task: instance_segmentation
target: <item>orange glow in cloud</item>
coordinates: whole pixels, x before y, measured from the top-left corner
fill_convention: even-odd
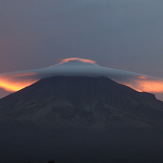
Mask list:
[[[21,83],[17,84],[16,84],[12,82],[0,82],[1,87],[5,89],[7,91],[9,91],[14,92],[22,89],[34,83],[34,82],[23,83],[19,84]]]
[[[8,80],[3,79],[5,80],[0,80],[0,87],[6,90],[7,91],[14,92],[22,89],[26,87],[35,83],[36,82],[38,81],[25,81],[19,82]]]
[[[19,77],[26,77],[29,76],[27,77],[37,75],[37,73],[34,73],[33,72],[29,73],[17,74],[14,76]]]
[[[137,78],[142,79],[148,79],[148,77],[144,76],[140,76]]]
[[[77,58],[65,58],[67,59],[63,59],[59,62],[62,63],[73,61],[79,61],[89,63],[96,63],[96,61],[87,59]]]
[[[126,82],[124,83],[123,84],[128,86],[140,92],[144,92],[159,93],[163,93],[163,80],[147,79],[149,78],[145,76],[140,78],[139,76],[139,79],[129,83]],[[141,79],[143,80],[138,80]]]

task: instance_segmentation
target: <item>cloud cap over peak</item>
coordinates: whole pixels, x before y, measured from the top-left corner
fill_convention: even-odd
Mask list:
[[[126,71],[111,68],[105,67],[99,65],[94,61],[89,59],[75,58],[67,58],[62,60],[58,64],[52,65],[52,66],[40,69],[35,69],[8,73],[0,74],[0,87],[8,91],[17,91],[34,83],[41,79],[54,76],[90,76],[94,77],[103,76],[107,77],[115,81],[128,86],[138,91],[157,93],[163,93],[163,79],[150,76],[142,74]]]
[[[91,63],[96,63],[96,61],[88,59],[78,58],[79,57],[76,57],[72,58],[68,58],[62,59],[59,63],[73,62],[78,62]]]

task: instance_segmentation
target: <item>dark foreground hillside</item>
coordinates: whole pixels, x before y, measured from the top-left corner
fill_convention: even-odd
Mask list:
[[[22,90],[0,100],[0,156],[1,160],[23,160],[26,162],[32,162],[32,160],[39,160],[43,162],[50,160],[54,160],[58,163],[75,162],[81,163],[108,162],[163,162],[163,102],[156,99],[154,95],[147,93],[141,93],[123,85],[117,83],[107,78],[103,77],[91,78],[93,77],[52,77],[40,81]]]

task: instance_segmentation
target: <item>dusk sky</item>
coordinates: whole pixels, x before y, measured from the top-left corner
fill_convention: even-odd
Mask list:
[[[0,73],[22,70],[47,67],[56,63],[63,58],[74,57],[86,58],[94,60],[100,65],[113,68],[130,71],[163,78],[162,68],[163,70],[163,36],[162,32],[163,28],[163,21],[162,17],[163,13],[163,0],[13,0],[0,0],[0,7]],[[0,91],[0,95],[5,92]]]

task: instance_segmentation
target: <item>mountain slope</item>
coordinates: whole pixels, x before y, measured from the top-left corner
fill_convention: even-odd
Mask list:
[[[136,91],[128,87],[119,84],[107,78],[103,77],[94,78],[88,77],[51,77],[53,78],[44,79],[33,85],[9,96],[1,100],[0,101],[0,119],[24,119],[35,122],[45,120],[50,117],[54,120],[52,116],[56,116],[55,113],[59,118],[68,119],[74,119],[76,115],[79,119],[93,118],[91,119],[97,122],[98,118],[104,120],[109,120],[109,118],[124,120],[123,116],[127,118],[134,119],[139,119],[145,121],[153,122],[153,124],[156,119],[158,121],[155,122],[158,126],[161,120],[162,123],[163,108],[163,104],[158,100],[152,94],[136,92]]]
[[[2,133],[0,137],[1,145],[0,151],[5,159],[9,154],[11,158],[18,157],[19,153],[24,153],[23,159],[29,157],[38,159],[38,157],[42,158],[54,157],[60,161],[68,162],[74,160],[85,160],[107,161],[111,159],[147,160],[152,159],[162,159],[160,152],[163,147],[163,143],[162,139],[163,133],[162,127],[163,123],[163,102],[156,99],[154,95],[147,93],[141,93],[123,85],[117,83],[105,77],[62,77],[61,76],[44,79],[20,91],[10,95],[0,100],[0,120],[1,122],[0,129]],[[28,151],[37,151],[34,156]],[[16,149],[15,155],[11,152]],[[152,154],[149,158],[148,154]]]

